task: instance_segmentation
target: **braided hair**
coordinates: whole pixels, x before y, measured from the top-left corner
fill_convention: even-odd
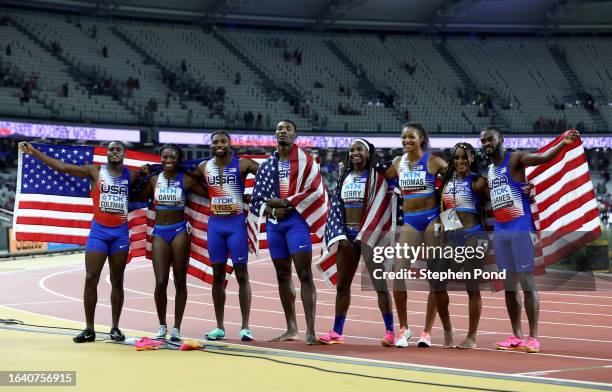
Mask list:
[[[452,147],[450,161],[446,172],[443,178],[441,187],[440,188],[440,193],[443,194],[445,188],[448,183],[455,178],[456,172],[456,168],[454,162],[454,157],[458,149],[463,148],[468,156],[469,161],[470,154],[474,159],[470,164],[469,171],[475,173],[480,176],[478,168],[476,162],[476,153],[474,147],[470,143],[464,142],[457,143],[453,148]]]

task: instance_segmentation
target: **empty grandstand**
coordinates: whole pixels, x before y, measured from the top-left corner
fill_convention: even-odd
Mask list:
[[[401,29],[394,25],[391,12],[377,22],[387,32],[363,31],[346,29],[335,7],[326,10],[340,19],[334,23],[324,22],[282,28],[271,21],[264,29],[252,14],[239,26],[229,24],[230,16],[199,23],[169,18],[151,21],[149,15],[121,11],[121,6],[85,11],[58,12],[51,1],[47,6],[52,9],[28,8],[1,8],[0,12],[2,44],[0,55],[0,115],[4,116],[87,123],[139,125],[176,128],[270,129],[277,118],[297,117],[301,129],[343,132],[394,133],[405,120],[418,119],[432,132],[451,134],[473,133],[488,125],[497,125],[509,133],[551,132],[574,126],[585,132],[608,132],[612,121],[612,40],[604,36],[595,38],[560,31],[556,34],[525,34],[517,18],[516,33],[470,34],[458,33],[418,22]],[[414,9],[434,11],[433,21],[458,18],[484,1],[452,1],[434,1],[439,7],[422,3]],[[357,14],[370,16],[373,1],[346,1],[340,3]],[[242,5],[223,2],[219,7],[250,14]],[[285,27],[292,18],[277,16]],[[501,16],[489,10],[492,22]],[[269,14],[274,7],[260,11]]]

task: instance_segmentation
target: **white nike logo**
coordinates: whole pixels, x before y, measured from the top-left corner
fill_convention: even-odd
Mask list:
[[[176,232],[180,231],[181,229],[182,231],[182,228],[178,228],[177,230],[176,228]]]
[[[436,216],[434,215],[430,216],[428,216],[427,219],[429,220],[434,218]]]
[[[309,246],[307,245],[300,245],[299,248],[301,249]]]
[[[523,265],[520,267],[525,268],[531,266],[529,264],[527,265]]]
[[[123,245],[119,246],[120,249],[123,248],[127,247],[129,245]]]
[[[244,257],[240,257],[239,256],[238,261],[241,261],[247,258]]]

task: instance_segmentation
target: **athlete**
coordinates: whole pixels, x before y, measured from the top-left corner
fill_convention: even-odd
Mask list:
[[[167,289],[170,270],[172,266],[174,276],[175,294],[175,311],[174,324],[171,334],[170,341],[181,341],[180,328],[187,299],[187,269],[189,264],[190,246],[190,236],[185,214],[186,195],[191,192],[204,196],[208,196],[206,190],[191,176],[179,170],[178,166],[182,158],[182,150],[176,144],[166,144],[161,147],[160,152],[163,171],[151,177],[141,192],[141,197],[147,199],[151,198],[155,206],[155,223],[152,234],[152,259],[155,278],[155,287],[154,296],[157,313],[160,325],[156,338],[165,339],[168,332],[166,319],[167,299]]]
[[[534,251],[535,227],[530,211],[529,195],[525,192],[526,184],[525,167],[538,165],[548,162],[556,157],[566,145],[572,144],[579,136],[578,131],[572,130],[566,133],[562,141],[553,147],[542,153],[530,153],[523,151],[507,152],[503,145],[504,139],[499,129],[495,127],[488,127],[480,135],[483,150],[491,162],[488,171],[488,183],[495,220],[493,244],[496,262],[500,271],[506,270],[507,276],[504,283],[506,305],[512,327],[513,335],[495,345],[499,350],[517,350],[531,352],[539,352],[541,348],[538,338],[539,297],[534,277]],[[529,337],[524,341],[521,325],[521,299],[516,288],[517,276],[525,297],[525,308],[529,324]]]
[[[333,344],[344,343],[343,330],[351,298],[351,285],[362,255],[373,285],[378,297],[378,305],[382,315],[386,331],[381,340],[382,346],[394,346],[395,342],[391,298],[385,280],[376,279],[374,275],[375,265],[373,261],[373,249],[363,239],[362,229],[365,223],[367,214],[375,203],[375,176],[379,174],[374,170],[376,156],[374,146],[364,139],[354,139],[350,145],[345,164],[332,200],[332,208],[326,224],[326,238],[333,236],[327,247],[338,241],[338,248],[336,262],[338,274],[338,280],[336,288],[335,316],[333,329],[317,339],[320,344]],[[343,225],[340,231],[336,231],[335,225],[338,218]],[[383,180],[382,186],[386,192],[388,187],[387,182]],[[373,213],[380,214],[380,210]]]
[[[109,337],[114,341],[122,341],[126,338],[118,327],[124,299],[123,281],[129,248],[129,236],[127,220],[129,195],[131,186],[144,172],[130,171],[123,166],[126,147],[122,141],[113,141],[108,144],[107,155],[107,164],[102,166],[90,165],[73,165],[48,156],[26,142],[22,143],[23,152],[32,155],[53,169],[76,177],[89,178],[93,203],[93,217],[85,254],[85,266],[86,274],[83,298],[86,322],[86,328],[72,340],[76,343],[95,342],[94,318],[97,299],[97,286],[105,261],[109,260],[111,289],[112,326]]]
[[[266,231],[270,254],[276,271],[280,297],[287,324],[287,331],[270,341],[275,342],[297,340],[299,336],[295,310],[295,289],[292,282],[292,260],[301,284],[301,297],[304,308],[307,327],[306,336],[306,343],[310,345],[316,344],[314,325],[315,321],[316,291],[311,270],[312,256],[312,248],[311,231],[317,231],[318,221],[325,221],[327,213],[327,196],[318,166],[312,157],[295,145],[296,127],[291,120],[282,120],[276,128],[277,151],[261,165],[257,173],[251,206],[251,212],[258,217],[267,217]]]
[[[213,265],[213,285],[212,292],[217,323],[217,327],[204,336],[209,340],[225,339],[224,317],[226,264],[230,253],[239,286],[239,299],[242,317],[242,323],[239,336],[242,341],[250,341],[254,339],[249,327],[249,319],[252,296],[247,265],[248,257],[248,242],[244,206],[245,181],[248,174],[256,174],[259,167],[258,163],[251,159],[235,157],[231,152],[231,139],[229,134],[224,131],[218,131],[213,133],[211,137],[212,159],[203,162],[195,169],[203,179],[210,196],[211,215],[208,221],[208,231],[207,236],[209,257]]]
[[[401,157],[396,157],[391,166],[384,172],[387,180],[397,179],[402,194],[403,202],[402,208],[404,216],[402,229],[398,240],[399,244],[406,244],[411,247],[421,247],[422,243],[433,244],[435,240],[436,230],[440,223],[439,217],[440,213],[439,200],[435,193],[436,177],[444,174],[448,165],[444,160],[427,152],[428,146],[428,135],[421,123],[409,122],[402,126],[401,136],[404,153]],[[393,295],[400,325],[400,330],[396,343],[396,347],[407,347],[411,333],[407,321],[407,293],[405,283],[402,279],[394,279]],[[431,343],[431,331],[435,318],[436,311],[434,291],[430,288],[427,305],[426,320],[424,330],[418,342],[419,347],[429,347]],[[442,319],[445,331],[445,346],[452,345],[452,332],[450,328],[450,318]],[[404,259],[398,259],[395,263],[396,271],[410,267],[410,260]],[[432,269],[432,260],[427,260],[428,269]]]
[[[446,231],[447,245],[458,247],[484,248],[481,255],[486,254],[487,246],[486,235],[482,221],[484,201],[489,199],[489,189],[486,179],[478,174],[474,148],[468,143],[458,143],[452,148],[450,163],[442,182],[442,207],[445,213],[441,214],[442,222]],[[442,271],[458,271],[462,269],[471,276],[465,280],[465,284],[469,300],[469,324],[467,338],[456,347],[467,349],[476,348],[476,336],[482,305],[479,283],[479,279],[475,278],[475,271],[484,269],[484,257],[471,257],[459,263],[455,260],[440,260],[437,270]],[[449,296],[446,287],[446,281],[441,281],[435,294],[438,313],[442,315],[448,315]]]

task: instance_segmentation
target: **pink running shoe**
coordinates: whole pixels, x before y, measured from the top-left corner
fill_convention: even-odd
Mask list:
[[[164,343],[163,341],[159,340],[153,340],[149,338],[145,337],[144,337],[134,343],[136,351],[152,350],[159,349]]]
[[[499,350],[515,350],[522,351],[525,349],[526,345],[524,341],[513,335],[504,340],[496,343],[496,348]]]
[[[342,335],[339,334],[332,330],[327,333],[317,338],[317,342],[320,344],[328,345],[335,344],[340,344],[344,343],[344,339]]]
[[[536,353],[540,352],[541,346],[539,342],[536,338],[530,337],[529,337],[526,342],[524,349],[526,352],[531,353]]]
[[[381,342],[382,346],[387,347],[391,347],[395,346],[395,340],[393,331],[386,331],[385,335],[381,338]]]

